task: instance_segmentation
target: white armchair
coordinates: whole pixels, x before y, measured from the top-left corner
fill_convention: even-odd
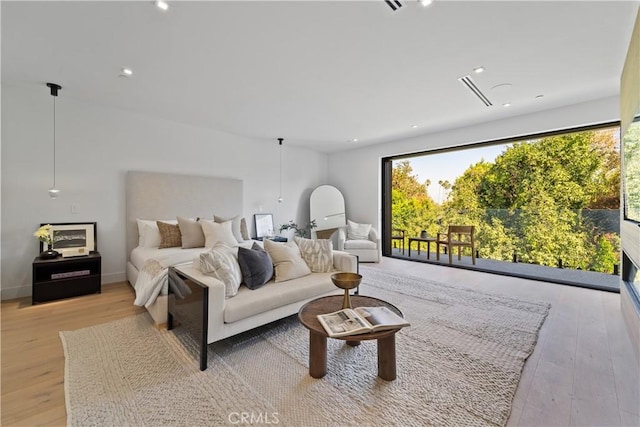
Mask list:
[[[353,255],[357,255],[360,262],[380,262],[381,256],[381,242],[377,230],[371,226],[367,240],[353,239],[349,239],[347,230],[348,226],[342,226],[338,228],[337,245],[337,250],[347,252]]]

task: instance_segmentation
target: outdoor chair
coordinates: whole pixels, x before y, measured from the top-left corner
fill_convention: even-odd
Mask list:
[[[452,264],[453,251],[457,246],[458,250],[458,260],[461,260],[461,253],[463,248],[470,248],[471,252],[472,264],[475,265],[475,248],[474,235],[475,227],[473,226],[449,225],[447,233],[437,233],[436,244],[436,259],[439,260],[440,256],[440,244],[446,247],[449,258],[449,264]]]
[[[391,240],[393,243],[393,247],[396,247],[396,241],[398,244],[397,248],[401,248],[403,256],[405,252],[404,246],[405,238],[405,231],[403,230],[397,229],[393,229],[392,231]]]

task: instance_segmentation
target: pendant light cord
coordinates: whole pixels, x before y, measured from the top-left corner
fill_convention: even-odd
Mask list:
[[[53,188],[57,187],[56,186],[56,101],[55,103],[56,96],[53,96]]]
[[[282,150],[283,138],[278,138],[279,144],[279,193],[278,202],[282,204]]]

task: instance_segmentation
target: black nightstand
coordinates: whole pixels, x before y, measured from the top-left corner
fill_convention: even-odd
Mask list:
[[[32,265],[32,304],[64,298],[101,292],[101,255],[97,251],[86,256],[78,257],[47,259],[35,258]]]

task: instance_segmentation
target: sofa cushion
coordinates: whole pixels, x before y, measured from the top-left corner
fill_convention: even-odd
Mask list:
[[[312,272],[331,272],[333,268],[332,242],[327,239],[310,239],[298,237],[297,236],[293,239],[298,246],[302,257]]]
[[[277,308],[321,295],[334,290],[340,291],[332,282],[330,277],[332,273],[314,273],[297,279],[279,283],[271,281],[261,288],[253,290],[241,286],[235,297],[225,301],[224,318],[224,323],[230,323]]]
[[[344,248],[345,250],[352,249],[377,249],[377,243],[369,240],[347,240],[344,244]]]
[[[271,257],[275,268],[275,282],[281,282],[294,279],[311,274],[311,271],[302,257],[299,249],[295,242],[288,242],[284,243],[274,242],[267,239],[263,241],[264,247]]]
[[[266,284],[273,276],[273,263],[271,258],[267,252],[256,243],[250,248],[238,247],[238,261],[242,274],[243,282],[247,288],[254,290]]]
[[[367,240],[369,234],[373,224],[361,224],[348,220],[347,235],[347,240]]]

